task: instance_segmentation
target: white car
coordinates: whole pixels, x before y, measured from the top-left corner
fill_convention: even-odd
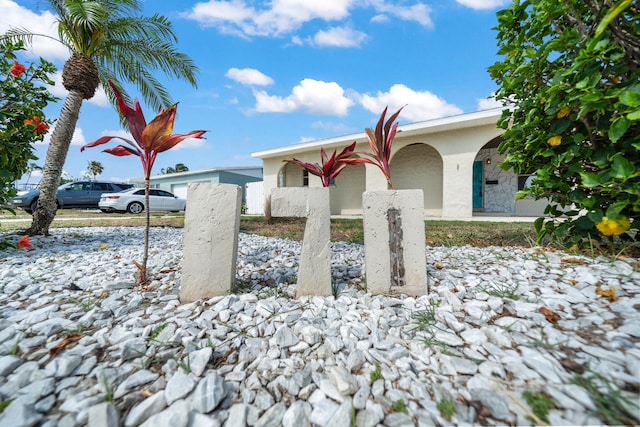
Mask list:
[[[141,188],[134,188],[115,193],[105,193],[101,195],[98,206],[104,212],[126,212],[134,214],[138,214],[144,212],[145,190]],[[185,210],[186,204],[186,200],[178,197],[167,191],[156,189],[149,189],[149,197],[150,211],[169,211],[176,212]]]

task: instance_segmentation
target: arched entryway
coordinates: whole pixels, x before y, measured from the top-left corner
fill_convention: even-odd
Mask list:
[[[278,174],[278,178],[277,187],[299,187],[308,186],[309,175],[303,168],[298,165],[290,163],[286,163],[280,170]]]
[[[442,216],[443,190],[443,161],[437,150],[427,144],[415,143],[402,148],[393,156],[390,162],[390,171],[393,189],[422,189],[424,194],[425,216]]]

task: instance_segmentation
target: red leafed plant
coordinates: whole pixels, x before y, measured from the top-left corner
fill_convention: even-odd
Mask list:
[[[80,151],[104,144],[115,138],[125,141],[126,145],[120,145],[103,151],[116,156],[124,156],[135,155],[140,157],[144,171],[145,187],[145,206],[149,207],[149,179],[157,154],[169,150],[187,138],[201,138],[206,131],[202,130],[192,131],[186,134],[171,134],[177,109],[177,103],[166,110],[162,110],[148,125],[138,100],[134,100],[133,107],[128,106],[114,84],[109,79],[109,84],[113,90],[116,97],[119,111],[124,118],[134,141],[118,136],[104,136],[91,143],[84,145]],[[138,280],[138,285],[147,283],[146,274],[150,220],[150,211],[146,208],[146,220],[144,252],[142,264],[134,262],[141,272]]]
[[[386,179],[388,189],[392,189],[390,174],[389,162],[391,155],[391,145],[398,131],[398,123],[393,123],[396,119],[404,107],[402,107],[392,115],[389,118],[386,122],[384,121],[388,106],[384,108],[374,132],[374,130],[366,127],[365,132],[371,149],[371,153],[363,152],[356,152],[355,154],[367,156],[365,157],[356,157],[341,159],[340,162],[352,165],[366,163],[372,164],[379,167]]]
[[[298,165],[308,172],[321,178],[323,187],[327,187],[330,185],[330,181],[336,178],[339,174],[347,165],[344,160],[351,156],[357,142],[355,142],[343,149],[341,153],[337,155],[337,150],[334,151],[331,157],[327,157],[324,148],[320,148],[321,160],[321,164],[304,162],[297,159],[285,160],[285,162]]]

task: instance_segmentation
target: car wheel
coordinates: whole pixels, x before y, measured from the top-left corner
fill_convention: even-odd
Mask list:
[[[38,198],[31,203],[30,208],[31,212],[35,212],[38,206]]]
[[[143,212],[144,211],[144,207],[142,203],[138,202],[132,202],[132,203],[128,205],[127,210],[129,213],[134,214],[139,214]]]

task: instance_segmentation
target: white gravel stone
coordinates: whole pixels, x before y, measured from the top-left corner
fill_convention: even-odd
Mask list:
[[[551,422],[578,425],[601,424],[596,405],[585,388],[569,382],[584,367],[605,379],[601,390],[622,390],[631,402],[638,401],[637,389],[640,360],[637,325],[640,318],[640,276],[636,261],[580,257],[581,263],[566,261],[568,255],[538,248],[428,247],[427,254],[431,295],[417,297],[370,295],[361,291],[364,255],[362,245],[331,243],[332,281],[341,285],[339,298],[314,296],[293,299],[300,243],[241,233],[239,237],[237,279],[249,291],[181,305],[177,295],[180,287],[183,229],[151,228],[149,268],[155,278],[146,290],[134,288],[132,259],[141,259],[142,227],[53,229],[51,237],[33,236],[34,251],[0,250],[0,400],[14,399],[0,415],[0,425],[74,426],[95,423],[95,413],[118,412],[101,420],[119,425],[231,427],[253,425],[320,426],[351,425],[353,410],[357,426],[450,425],[480,425],[479,410],[487,423],[527,425],[527,412],[512,400],[526,390],[540,390],[552,397],[556,406],[548,416]],[[444,397],[456,400],[457,411],[450,423],[443,419],[436,405]],[[612,303],[595,293],[597,287],[615,286],[618,302]],[[417,324],[415,314],[435,309],[435,324]],[[409,415],[388,410],[399,398],[405,402]],[[558,314],[560,321],[551,324],[539,310],[544,307]],[[383,379],[369,384],[377,363]],[[78,333],[81,339],[61,344],[69,333]],[[112,407],[104,404],[110,393],[115,399]]]

